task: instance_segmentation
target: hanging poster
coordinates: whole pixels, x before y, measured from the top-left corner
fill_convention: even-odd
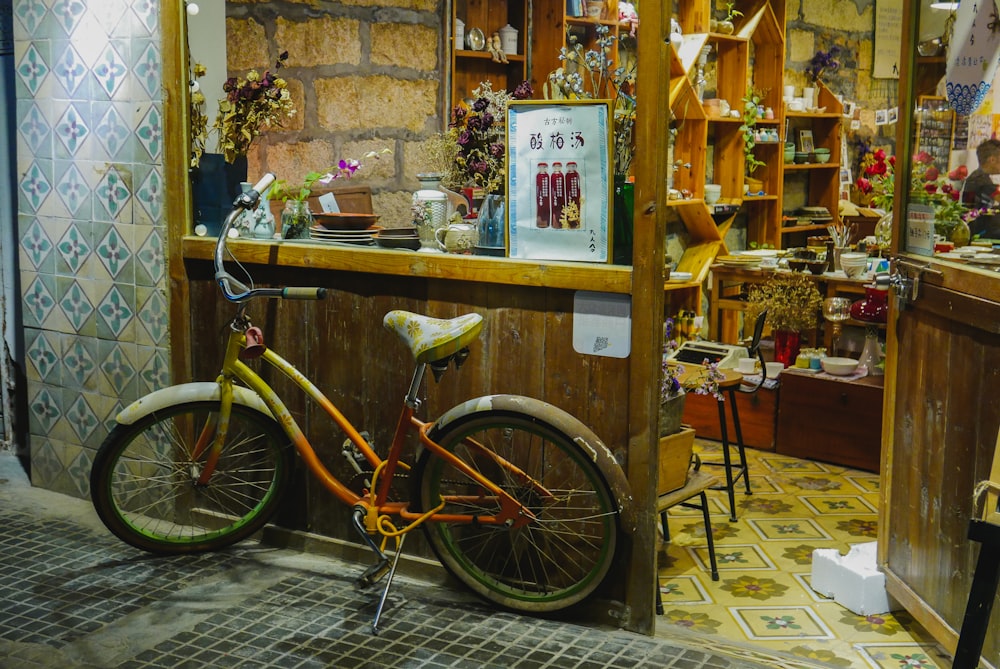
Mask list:
[[[606,101],[582,100],[556,101],[511,101],[507,114],[508,164],[507,168],[508,244],[510,257],[535,259],[609,262],[612,256],[610,231],[612,190],[610,170],[611,142],[610,102]]]
[[[874,39],[875,51],[873,65],[873,78],[880,79],[899,79],[900,36],[903,32],[902,20],[903,0],[877,0],[876,6],[875,31]]]
[[[947,48],[946,81],[947,99],[957,114],[970,114],[977,110],[989,91],[997,68],[1000,51],[1000,32],[993,31],[995,7],[992,1],[982,1],[959,3],[951,37]]]

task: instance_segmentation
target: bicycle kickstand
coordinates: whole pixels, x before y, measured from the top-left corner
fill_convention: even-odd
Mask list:
[[[380,598],[371,627],[373,635],[378,635],[379,631],[378,626],[382,613],[394,576],[401,552],[403,542],[405,535],[399,538],[396,549],[383,591]]]

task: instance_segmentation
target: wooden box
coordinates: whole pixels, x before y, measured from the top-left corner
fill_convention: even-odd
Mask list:
[[[659,438],[658,457],[659,468],[658,485],[658,495],[662,495],[681,488],[686,484],[695,436],[695,430],[685,426],[677,433]]]
[[[787,371],[781,375],[782,390],[779,402],[776,439],[776,449],[778,453],[826,462],[878,473],[880,466],[883,390],[881,376],[869,376],[853,381],[836,380]]]
[[[736,392],[737,402],[737,410],[739,415],[744,445],[764,450],[774,450],[778,389],[759,388],[755,394]],[[683,422],[694,428],[699,437],[717,440],[721,440],[718,401],[712,395],[698,395],[688,391],[683,417]],[[736,435],[732,419],[731,409],[728,405],[730,398],[726,393],[726,411],[728,438],[731,444],[736,444]]]

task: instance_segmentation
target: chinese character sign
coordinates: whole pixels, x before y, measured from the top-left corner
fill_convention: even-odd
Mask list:
[[[997,70],[1000,51],[1000,33],[994,30],[996,22],[994,3],[990,0],[970,0],[959,5],[951,37],[948,46],[946,72],[946,88],[948,101],[957,113],[966,115],[974,112],[985,99]]]
[[[608,102],[582,101],[535,101],[511,102],[508,108],[508,156],[507,183],[510,256],[522,258],[608,262],[610,258],[609,228],[611,206],[610,161],[610,110]]]

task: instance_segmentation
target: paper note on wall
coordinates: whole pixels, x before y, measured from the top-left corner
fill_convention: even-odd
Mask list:
[[[575,351],[581,354],[620,358],[628,358],[630,351],[631,317],[630,318],[631,300],[629,295],[616,294],[587,291],[577,291],[574,296],[573,345]]]

